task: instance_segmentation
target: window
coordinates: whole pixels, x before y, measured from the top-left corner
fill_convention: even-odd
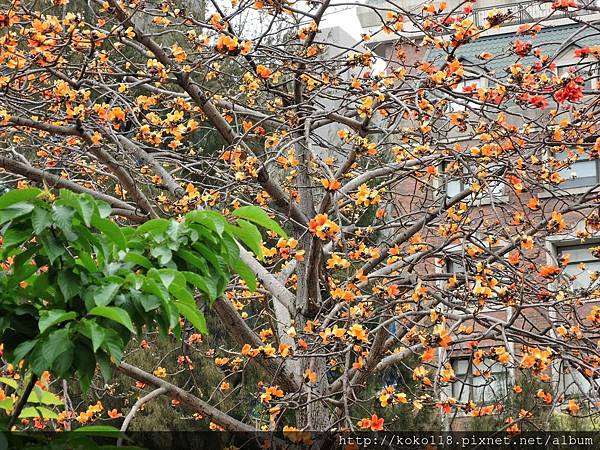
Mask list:
[[[450,101],[449,108],[451,112],[457,112],[464,111],[466,107],[479,109],[480,105],[478,102],[473,101],[469,101],[467,97],[472,97],[476,95],[478,90],[483,86],[483,79],[478,77],[472,76],[471,77],[467,76],[460,81],[453,90],[455,92],[460,95],[453,96],[452,100]]]
[[[568,254],[570,258],[564,272],[567,276],[574,277],[572,284],[572,289],[589,289],[594,282],[592,280],[591,272],[600,271],[600,259],[596,257],[592,254],[592,248],[600,244],[594,244],[570,246],[564,246],[557,248],[557,256],[561,257]],[[583,263],[585,266],[584,270],[579,265]]]
[[[477,176],[478,170],[475,168],[468,168],[464,167],[462,172],[463,172],[462,176],[456,172],[452,173],[446,173],[446,194],[449,199],[466,189],[477,180]],[[503,194],[503,186],[501,182],[495,180],[483,185],[482,183],[482,189],[475,198],[482,199],[480,198],[498,197]],[[491,166],[485,170],[488,173],[492,172],[498,168]]]
[[[447,258],[446,266],[448,273],[460,275],[465,273],[464,262],[470,261],[474,266],[479,260],[479,259],[465,255],[466,261],[462,259],[462,253],[456,253],[452,254]],[[488,299],[482,307],[478,302],[470,305],[465,303],[464,299],[461,299],[456,305],[462,307],[473,307],[482,313],[488,313],[496,311],[501,311],[506,312],[507,310],[506,305],[499,301],[497,297],[493,297]],[[498,287],[503,286],[506,282],[510,284],[509,280],[504,280],[500,278]],[[472,284],[474,280],[474,275],[468,275],[471,277],[470,282]]]
[[[561,364],[559,372],[561,375],[559,379],[559,390],[566,395],[570,397],[579,397],[587,395],[594,396],[594,389],[589,380],[580,371],[573,367],[566,368]]]
[[[595,89],[595,81],[597,81],[598,74],[593,70],[589,68],[590,63],[583,63],[582,67],[580,67],[576,64],[571,64],[561,65],[557,67],[557,75],[561,77],[566,74],[572,73],[576,75],[584,78],[585,82],[583,87],[584,91],[589,90]]]
[[[579,155],[579,159],[575,162],[571,162],[569,166],[564,168],[559,171],[560,175],[565,181],[559,185],[562,188],[571,188],[592,186],[600,182],[600,159],[589,160],[585,154],[583,155]],[[565,162],[569,159],[569,152],[565,151],[564,152],[556,153],[554,156],[558,161]]]
[[[508,392],[507,385],[510,379],[509,373],[507,368],[498,362],[488,359],[483,360],[477,367],[472,359],[455,359],[452,365],[456,376],[456,380],[452,385],[452,397],[461,402],[467,402],[471,400],[480,405],[494,403],[506,396]]]

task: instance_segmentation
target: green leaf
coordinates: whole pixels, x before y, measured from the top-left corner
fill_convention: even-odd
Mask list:
[[[148,273],[149,276],[151,276],[158,281],[160,280],[164,287],[168,289],[175,279],[178,272],[172,269],[163,269],[157,270],[152,268]]]
[[[16,218],[20,217],[29,213],[34,209],[34,205],[27,203],[19,203],[0,209],[0,224],[2,224]]]
[[[67,348],[61,354],[57,356],[52,365],[52,370],[54,375],[58,377],[63,378],[71,376],[73,373],[72,365],[74,356],[75,356],[74,347],[72,343],[69,343]]]
[[[168,264],[172,258],[172,252],[169,248],[161,246],[157,246],[159,247],[154,247],[150,249],[150,254],[154,257],[158,259],[159,264],[164,265]]]
[[[105,329],[106,335],[103,343],[102,348],[107,350],[108,352],[115,360],[120,361],[122,357],[125,344],[119,335],[115,330],[109,329]]]
[[[74,195],[75,204],[74,205],[77,210],[82,218],[86,226],[89,227],[91,223],[92,217],[95,211],[94,204],[92,200],[85,195]],[[61,197],[62,198],[65,192],[71,192],[64,189],[60,191]]]
[[[62,205],[53,205],[52,210],[52,217],[55,223],[69,241],[73,241],[77,239],[77,235],[72,231],[73,219],[74,214],[75,216],[75,210],[70,207]]]
[[[106,285],[97,287],[93,295],[94,301],[97,306],[105,306],[109,304],[113,299],[116,295],[121,287],[121,284],[115,283],[111,283]]]
[[[49,227],[52,223],[52,219],[50,213],[44,208],[39,207],[34,209],[32,215],[31,220],[34,232],[37,234],[39,234],[45,229]]]
[[[15,246],[19,245],[25,241],[31,239],[31,229],[24,229],[10,228],[4,233],[3,240],[3,245],[5,249]]]
[[[100,368],[101,372],[106,384],[108,384],[112,377],[112,365],[109,356],[104,352],[97,352],[96,355],[96,360]],[[116,362],[120,361],[120,357]]]
[[[203,314],[195,305],[191,306],[185,303],[178,301],[173,302],[181,315],[191,322],[194,327],[201,333],[206,334],[208,333],[208,331],[205,318]]]
[[[112,207],[107,203],[105,201],[94,199],[98,208],[99,216],[102,218],[107,218],[111,215],[112,211]]]
[[[167,292],[162,285],[160,285],[154,280],[150,278],[146,277],[143,287],[144,291],[156,295],[161,301],[165,303],[169,301],[169,297]]]
[[[143,267],[147,269],[151,269],[153,266],[150,260],[144,256],[138,253],[132,252],[130,252],[126,255],[125,256],[124,261],[133,263]]]
[[[19,418],[24,418],[41,417],[49,419],[59,419],[58,415],[53,411],[47,408],[40,406],[35,407],[27,407],[23,408],[23,409],[19,415]]]
[[[8,397],[1,401],[0,402],[0,409],[6,410],[4,411],[11,410],[13,407],[13,401],[11,397]]]
[[[136,232],[139,236],[145,233],[157,234],[164,233],[167,229],[169,225],[169,221],[165,219],[152,219],[139,226],[136,230]]]
[[[41,311],[38,326],[41,334],[50,327],[62,322],[69,320],[75,319],[77,317],[77,313],[73,311],[67,312],[63,310],[51,310],[49,311]]]
[[[18,345],[13,352],[13,358],[15,362],[25,359],[25,356],[30,353],[31,350],[37,345],[38,339],[32,340],[23,342]]]
[[[81,279],[71,272],[61,271],[58,275],[57,279],[57,283],[59,288],[65,299],[67,301],[79,294],[81,290]]]
[[[75,260],[76,264],[85,268],[89,272],[93,273],[98,271],[98,267],[96,263],[91,256],[87,253],[82,251],[78,253],[79,258]]]
[[[12,190],[8,192],[0,197],[0,209],[4,209],[8,206],[13,205],[17,203],[30,201],[38,196],[42,191],[36,188],[30,188],[26,189],[20,189]]]
[[[17,389],[18,385],[17,381],[13,379],[5,377],[0,377],[0,383],[6,384],[7,385],[14,389]]]
[[[96,228],[102,232],[112,240],[121,250],[125,250],[127,247],[127,243],[124,235],[120,227],[110,220],[106,219],[95,216],[92,220],[92,225]]]
[[[51,264],[55,264],[54,263],[58,257],[62,256],[65,252],[65,248],[50,232],[45,232],[39,236],[40,240],[49,259]]]
[[[100,316],[109,319],[118,323],[124,326],[133,333],[135,333],[135,329],[132,323],[129,315],[124,309],[117,307],[97,306],[90,310],[88,314],[94,316]]]
[[[232,215],[249,221],[262,226],[267,229],[274,231],[280,236],[287,239],[287,235],[285,232],[279,225],[279,224],[269,217],[267,213],[262,208],[255,206],[245,206],[234,210]]]
[[[227,230],[233,235],[238,238],[260,259],[262,259],[262,251],[261,246],[262,238],[257,228],[251,223],[241,219],[237,220],[238,227],[227,224]]]
[[[185,215],[185,222],[192,222],[199,223],[210,229],[215,232],[221,237],[225,227],[226,220],[219,212],[211,211],[204,210],[202,211],[193,211]]]
[[[48,272],[44,272],[39,275],[35,280],[33,284],[33,289],[32,296],[42,298],[49,287],[49,276]]]
[[[84,328],[89,337],[92,342],[93,350],[95,354],[103,343],[106,336],[106,331],[96,322],[92,320],[84,320],[83,323]]]
[[[188,250],[184,249],[179,249],[176,254],[178,256],[185,260],[187,263],[193,267],[208,273],[208,266],[205,260],[201,258],[194,253]]]
[[[40,343],[40,346],[42,346],[43,352],[42,354],[46,362],[47,366],[52,366],[57,357],[64,353],[64,352],[71,351],[73,345],[69,331],[66,327],[52,332],[50,334],[45,342]],[[48,371],[49,367],[46,368]]]
[[[78,342],[75,349],[77,356],[77,372],[80,384],[81,387],[84,393],[88,391],[91,384],[91,381],[94,375],[97,363],[93,353],[89,347],[81,342]]]
[[[63,405],[64,403],[58,396],[48,391],[44,391],[36,386],[34,390],[33,390],[28,398],[27,403],[40,403],[46,405]]]
[[[180,301],[191,306],[196,306],[196,304],[193,296],[184,283],[184,285],[174,283],[169,287],[169,292],[172,294]]]
[[[240,276],[246,283],[250,291],[254,292],[257,287],[257,282],[254,273],[250,269],[244,262],[239,259],[237,259],[232,266],[232,267]]]
[[[216,300],[217,295],[217,291],[216,287],[212,281],[202,277],[196,273],[185,271],[183,273],[189,283],[193,284],[197,288],[201,291],[208,295],[210,301]]]

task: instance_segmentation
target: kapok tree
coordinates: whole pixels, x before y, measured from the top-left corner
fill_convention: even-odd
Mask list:
[[[344,429],[394,427],[393,421],[383,422],[373,408],[392,408],[397,414],[428,408],[450,418],[461,412],[478,416],[504,412],[510,430],[557,410],[576,416],[594,414],[600,309],[585,302],[597,300],[597,271],[575,284],[576,274],[565,275],[569,257],[551,255],[547,242],[564,236],[589,242],[599,231],[597,183],[575,193],[563,189],[566,170],[578,161],[598,158],[597,90],[585,88],[588,70],[597,68],[598,48],[535,47],[545,19],[519,28],[508,54],[481,53],[475,61],[460,61],[459,52],[500,24],[513,19],[513,13],[493,12],[478,26],[470,1],[448,8],[444,2],[411,12],[395,2],[360,5],[380,18],[381,24],[353,45],[333,42],[322,28],[323,17],[336,9],[335,1],[214,1],[200,14],[189,3],[108,0],[88,3],[61,1],[51,3],[15,2],[1,11],[0,64],[0,122],[4,139],[0,159],[6,185],[34,183],[86,193],[108,203],[118,221],[141,222],[210,207],[231,214],[244,205],[258,205],[287,228],[290,238],[268,237],[263,246],[263,262],[241,248],[239,257],[259,280],[258,294],[248,295],[248,285],[233,280],[211,307],[237,346],[211,352],[220,368],[240,373],[251,363],[263,374],[255,398],[263,407],[263,428]],[[470,389],[469,376],[477,372],[493,382],[491,364],[549,383],[529,412],[504,411],[509,390],[485,405],[456,394]],[[165,374],[122,365],[131,377],[181,399],[211,418],[213,426],[243,431],[253,428],[238,411],[224,411],[196,398],[193,383],[181,389]],[[552,377],[552,368],[582,375],[584,397],[573,399]],[[382,34],[398,42],[392,59],[382,62],[366,45]],[[401,364],[411,371],[416,390],[395,382],[386,387],[380,374]],[[567,51],[577,61],[572,70],[559,76],[554,59]],[[549,14],[592,8],[575,2],[546,4]],[[210,401],[246,394],[228,381]],[[450,359],[467,358],[471,370],[458,377]],[[593,28],[578,20],[581,30],[571,36],[593,36]],[[366,384],[380,385],[379,399],[367,397]],[[473,72],[487,81],[480,87],[465,82]],[[486,69],[500,57],[506,72]],[[405,38],[410,30],[423,37],[416,42]]]

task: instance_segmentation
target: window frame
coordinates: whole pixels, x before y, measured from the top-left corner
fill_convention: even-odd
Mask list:
[[[594,235],[583,242],[573,234],[564,234],[560,235],[550,236],[546,238],[547,257],[546,259],[548,264],[556,264],[561,254],[561,249],[579,247],[591,247],[600,245],[600,234]],[[580,391],[578,395],[566,392],[565,380],[565,376],[570,375],[565,372],[564,364],[554,362],[551,366],[552,380],[557,383],[557,389],[568,398],[584,398],[586,395]],[[553,326],[559,325],[556,309],[550,306],[549,313],[549,318]],[[575,228],[578,232],[584,229],[584,221],[579,221]],[[587,395],[591,399],[600,399],[600,385],[596,391],[596,396]],[[550,287],[556,288],[556,282],[549,282]],[[600,302],[600,300],[588,300],[584,303]],[[569,370],[577,370],[574,367]],[[581,374],[585,380],[585,375]],[[574,263],[579,265],[579,262]]]
[[[452,91],[453,93],[462,95],[460,96],[461,102],[459,103],[456,102],[457,97],[451,97],[448,101],[448,113],[455,113],[467,111],[467,108],[476,109],[480,109],[482,105],[470,99],[462,97],[468,95],[462,89],[458,91],[459,85],[463,88],[468,85],[475,83],[477,84],[476,90],[487,87],[487,79],[480,74],[471,72],[467,72],[463,75],[462,79]]]
[[[472,401],[478,406],[484,406],[495,403],[503,399],[509,392],[509,383],[511,379],[511,368],[489,358],[485,358],[480,366],[476,366],[472,358],[468,357],[454,357],[450,359],[450,363],[455,375],[456,380],[449,384],[449,394],[459,402],[463,403]],[[485,397],[480,399],[476,391],[483,388],[483,392],[479,395],[483,397],[486,391],[490,390],[496,395],[493,387],[494,383],[501,383],[504,392],[491,401],[486,401]],[[459,372],[456,364],[462,361],[467,361],[466,372]],[[491,375],[490,378],[485,378],[482,373],[481,369],[490,370]],[[464,393],[464,388],[469,390],[467,398],[464,400],[460,399]],[[480,385],[476,383],[477,379],[481,379],[485,382]],[[477,377],[473,372],[475,369],[481,372]],[[500,368],[500,371],[494,371],[493,368]],[[501,377],[497,377],[499,373],[503,373]],[[456,391],[458,387],[460,391]]]
[[[465,201],[474,202],[473,204],[477,206],[492,204],[496,202],[507,202],[508,198],[504,184],[498,181],[497,188],[483,189],[479,192],[471,194],[463,200]],[[478,181],[475,174],[476,168],[471,168],[472,170],[468,171],[467,167],[463,167],[463,172],[464,176],[456,180],[449,180],[449,176],[446,172],[447,163],[441,163],[439,171],[441,172],[441,188],[444,190],[442,194],[446,200],[450,199],[458,193],[451,194],[449,192],[450,183],[459,183],[459,189],[458,194],[467,188],[467,183],[470,179],[471,182]]]

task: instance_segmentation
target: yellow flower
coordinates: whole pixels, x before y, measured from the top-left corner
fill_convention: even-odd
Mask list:
[[[159,366],[159,367],[156,368],[153,373],[156,377],[160,378],[164,378],[167,376],[167,372],[165,368]]]

